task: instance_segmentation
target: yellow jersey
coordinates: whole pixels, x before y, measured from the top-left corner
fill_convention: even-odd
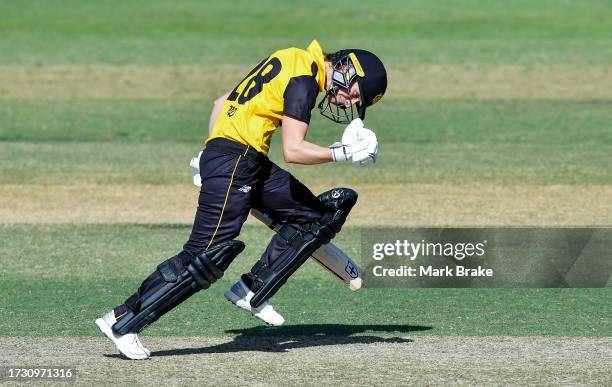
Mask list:
[[[285,115],[309,123],[318,93],[324,90],[325,82],[325,73],[324,54],[318,42],[314,39],[306,49],[290,48],[276,51],[257,65],[230,93],[212,129],[211,135],[207,142],[214,138],[227,138],[247,145],[264,154],[268,154],[271,137]]]

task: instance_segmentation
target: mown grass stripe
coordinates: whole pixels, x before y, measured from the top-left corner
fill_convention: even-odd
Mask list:
[[[213,99],[224,93],[236,84],[248,69],[248,65],[131,65],[90,64],[86,65],[62,65],[36,66],[0,65],[0,99],[6,99]],[[581,100],[612,99],[612,65],[534,64],[530,65],[510,64],[429,64],[399,65],[388,64],[389,88],[386,98],[463,99],[542,99]]]

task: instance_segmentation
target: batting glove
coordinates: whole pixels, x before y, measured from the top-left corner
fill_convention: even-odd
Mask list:
[[[361,128],[358,132],[355,140],[351,143],[336,142],[330,146],[332,153],[333,160],[338,161],[351,160],[354,166],[363,166],[371,164],[375,162],[378,154],[378,143],[375,133],[369,129],[365,128]]]

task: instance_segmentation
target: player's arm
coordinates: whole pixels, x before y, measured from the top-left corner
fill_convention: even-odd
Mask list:
[[[212,134],[212,129],[221,111],[226,100],[230,93],[231,92],[228,92],[223,95],[214,101],[213,106],[210,117],[209,124],[209,138]]]
[[[282,122],[282,145],[284,160],[289,163],[306,164],[317,164],[335,161],[352,161],[354,165],[359,166],[367,165],[375,162],[378,152],[378,144],[375,133],[368,129],[363,127],[363,123],[360,119],[355,120],[347,126],[342,137],[342,141],[334,144],[329,148],[323,147],[307,141],[305,139],[308,127],[307,123],[285,115]]]
[[[333,161],[330,148],[320,146],[312,143],[305,140],[311,117],[311,112],[314,107],[319,90],[319,87],[314,76],[308,75],[294,77],[290,79],[286,87],[283,95],[284,101],[284,107],[282,123],[282,147],[284,159],[287,163],[306,164],[319,164]]]
[[[299,120],[288,116],[284,116],[282,122],[282,147],[284,159],[287,163],[306,164],[318,164],[333,161],[330,148],[320,146],[305,140],[306,132],[307,134],[308,124]]]

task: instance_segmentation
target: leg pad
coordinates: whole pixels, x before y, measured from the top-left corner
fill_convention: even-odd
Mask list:
[[[261,261],[257,263],[251,272],[257,283],[254,297],[251,300],[251,307],[257,307],[274,295],[293,273],[321,246],[330,242],[341,228],[357,199],[357,193],[351,189],[343,188],[336,188],[321,194],[318,198],[329,210],[318,219],[301,229],[289,224],[284,225],[278,229],[277,233],[286,243],[288,247],[274,262],[271,267]]]
[[[213,246],[195,257],[184,251],[178,255],[163,262],[157,267],[158,285],[148,287],[144,294],[139,293],[132,297],[138,299],[131,304],[128,313],[114,324],[112,328],[115,334],[121,335],[139,332],[167,312],[200,290],[205,289],[222,277],[229,265],[239,253],[243,251],[245,245],[242,241],[229,240]]]

